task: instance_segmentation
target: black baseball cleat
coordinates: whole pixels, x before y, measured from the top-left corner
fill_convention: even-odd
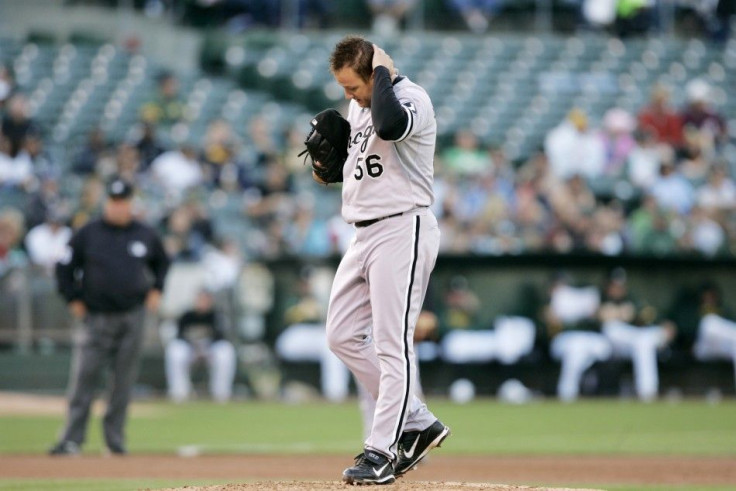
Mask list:
[[[399,440],[398,449],[398,456],[394,472],[395,477],[400,477],[411,470],[435,447],[439,447],[450,433],[450,429],[437,419],[433,424],[423,431],[414,431],[404,432]]]
[[[357,485],[379,485],[390,484],[395,481],[394,470],[392,463],[387,457],[370,450],[366,450],[355,458],[355,465],[344,470],[343,475],[343,481],[348,484]]]
[[[62,441],[57,444],[49,450],[48,454],[52,456],[73,456],[81,454],[81,449],[79,445],[75,442],[71,441]]]
[[[121,445],[117,445],[111,444],[109,445],[108,446],[108,450],[111,455],[120,456],[122,456],[127,455],[127,451],[125,447]]]

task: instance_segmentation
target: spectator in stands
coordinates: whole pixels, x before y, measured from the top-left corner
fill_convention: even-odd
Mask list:
[[[12,95],[16,89],[15,78],[9,65],[0,62],[0,112],[4,109],[6,102]]]
[[[293,178],[283,166],[274,157],[269,157],[268,161],[264,163],[262,179],[248,195],[248,200],[246,206],[246,214],[252,218],[264,224],[275,218],[286,214],[292,208],[293,194],[294,189]]]
[[[184,261],[196,261],[200,260],[207,244],[211,239],[211,229],[207,219],[199,216],[197,209],[186,204],[180,204],[172,210],[163,220],[163,241],[167,254],[175,260]]]
[[[62,209],[51,209],[47,211],[45,222],[32,227],[26,235],[24,242],[31,263],[39,267],[47,276],[53,276],[55,266],[63,257],[67,250],[67,245],[72,234],[71,228],[67,225],[68,217]]]
[[[150,122],[142,122],[139,128],[139,134],[133,138],[133,144],[137,149],[139,153],[141,162],[140,171],[147,171],[155,158],[162,154],[166,149],[163,144],[159,141],[156,125]]]
[[[333,249],[330,239],[327,220],[315,215],[315,198],[309,194],[303,193],[296,197],[295,209],[292,221],[288,224],[285,232],[288,245],[288,251],[298,256],[315,257],[323,257],[338,251]]]
[[[612,353],[610,343],[600,331],[600,325],[596,317],[600,303],[600,294],[595,286],[574,286],[567,273],[560,272],[555,274],[550,283],[548,299],[544,308],[543,317],[550,343],[550,351],[553,358],[561,362],[561,368],[557,388],[557,396],[564,401],[571,401],[578,398],[584,373],[596,362],[608,360]]]
[[[194,364],[202,361],[206,362],[209,372],[209,390],[214,400],[221,403],[229,401],[232,395],[233,385],[237,367],[236,349],[229,339],[224,319],[217,307],[213,294],[205,290],[198,292],[193,308],[184,312],[177,321],[177,336],[168,342],[165,349],[165,365],[169,397],[176,402],[183,402],[190,398],[192,392],[191,369]]]
[[[274,160],[278,160],[279,148],[274,137],[274,129],[272,124],[264,117],[259,115],[253,118],[248,125],[247,130],[247,136],[244,142],[244,147],[240,157],[247,169],[257,172],[265,167]]]
[[[202,147],[203,162],[206,176],[205,180],[222,189],[232,191],[240,188],[240,168],[236,158],[239,144],[230,124],[225,119],[215,119],[208,126]]]
[[[668,88],[661,84],[655,84],[652,88],[648,105],[641,109],[637,117],[639,130],[650,132],[655,138],[657,142],[670,145],[676,149],[680,148],[683,145],[682,120],[679,114],[670,105],[670,92]]]
[[[193,144],[185,142],[176,149],[165,152],[155,158],[150,167],[151,176],[154,181],[169,197],[175,201],[181,200],[187,191],[198,186],[204,182],[204,175],[201,164],[198,158],[196,148]]]
[[[670,225],[670,214],[660,208],[654,196],[646,194],[643,198],[640,206],[632,212],[628,225],[630,236],[631,249],[636,254],[649,254],[657,256],[664,256],[673,254],[677,247],[677,241]]]
[[[141,108],[141,120],[144,122],[167,128],[185,119],[185,105],[180,95],[180,89],[179,80],[175,74],[168,71],[164,71],[157,77],[157,91],[155,97],[151,100],[145,103]]]
[[[202,240],[208,243],[214,243],[216,235],[216,231],[208,208],[206,205],[206,194],[201,196],[197,193],[190,193],[183,202],[183,206],[187,209],[192,219],[193,228],[197,234],[201,236]]]
[[[729,0],[718,0],[718,4],[715,11],[715,22],[709,24],[708,32],[713,40],[717,42],[724,42],[729,39],[731,32],[731,28],[733,20],[736,16],[736,2]]]
[[[736,210],[736,184],[726,171],[725,162],[713,166],[709,172],[707,182],[696,190],[696,201],[698,205],[709,211],[722,215]]]
[[[606,111],[603,117],[603,126],[602,130],[599,134],[605,153],[605,162],[603,170],[603,175],[614,177],[623,177],[625,171],[625,167],[630,155],[636,144],[633,134],[636,122],[632,115],[624,109],[615,107]]]
[[[672,161],[666,160],[661,163],[659,177],[652,185],[648,191],[655,199],[661,208],[668,211],[673,211],[681,215],[689,213],[694,203],[694,191],[692,186],[688,180],[681,174]]]
[[[289,173],[295,175],[297,179],[303,178],[306,183],[311,183],[312,179],[304,170],[304,159],[298,155],[304,150],[305,128],[299,124],[295,124],[286,128],[284,137],[283,138],[284,144],[278,157],[279,162],[289,171]]]
[[[554,188],[548,198],[553,212],[560,225],[572,234],[573,247],[578,249],[583,247],[586,235],[591,226],[591,221],[597,206],[595,197],[585,179],[579,175],[573,175],[564,181],[561,185]]]
[[[116,149],[115,160],[116,165],[114,174],[129,182],[136,183],[140,183],[140,176],[142,171],[140,154],[136,146],[128,143],[120,143]]]
[[[609,274],[601,293],[601,302],[597,314],[604,335],[610,341],[614,355],[632,360],[636,394],[642,400],[648,401],[656,398],[658,391],[658,376],[657,353],[673,340],[675,333],[675,326],[670,322],[661,322],[654,306],[637,301],[629,291],[626,271],[622,268],[615,268]]]
[[[703,30],[710,40],[717,42],[723,42],[727,41],[730,35],[731,25],[731,20],[736,13],[736,2],[729,0],[711,0],[713,1],[687,2],[687,5],[691,4],[701,22]]]
[[[279,25],[280,18],[281,2],[277,2],[265,0],[211,0],[205,5],[210,8],[218,10],[217,15],[231,32],[242,32],[243,30],[259,26],[264,27],[275,27]]]
[[[579,0],[581,16],[587,25],[596,29],[607,29],[614,24],[616,17],[616,8],[617,0]]]
[[[685,88],[688,101],[681,113],[684,132],[695,131],[698,135],[691,137],[700,141],[702,151],[707,154],[713,147],[722,143],[727,139],[728,135],[726,122],[722,115],[712,107],[712,88],[709,83],[702,79],[697,78],[688,82]]]
[[[503,147],[497,143],[492,143],[487,146],[487,150],[492,164],[493,175],[508,182],[513,183],[515,179],[515,175],[516,171],[513,165]]]
[[[97,170],[98,164],[102,159],[106,157],[110,149],[104,133],[101,128],[95,127],[87,134],[87,138],[85,143],[73,159],[71,169],[75,174],[84,175],[94,174]]]
[[[516,227],[517,235],[521,240],[524,250],[543,250],[545,238],[550,219],[549,208],[545,205],[545,201],[540,194],[533,181],[526,181],[527,177],[520,171],[515,192],[514,223]],[[544,158],[544,154],[540,152],[535,158]]]
[[[516,179],[518,183],[523,183],[524,187],[532,190],[545,201],[561,183],[561,178],[557,175],[553,171],[549,156],[545,150],[544,146],[540,146],[526,162],[522,163],[516,172]]]
[[[678,169],[682,175],[686,179],[696,187],[706,180],[716,152],[712,139],[708,133],[704,133],[697,130],[692,127],[687,127],[684,133],[684,144],[679,153],[677,163]]]
[[[12,141],[0,132],[0,190],[4,187],[10,188],[14,188],[25,191],[32,184],[33,176],[32,162],[27,153],[19,151],[14,155],[12,153]]]
[[[601,175],[604,170],[606,156],[604,147],[594,131],[589,128],[587,115],[581,109],[573,109],[562,122],[547,134],[544,141],[544,149],[548,156],[552,174],[561,179],[566,179],[578,174],[588,179],[593,179]]]
[[[629,37],[635,35],[644,35],[658,27],[659,23],[656,4],[658,0],[618,0],[616,6],[616,11],[615,30],[617,35],[623,38]]]
[[[640,189],[647,189],[658,179],[660,164],[663,158],[673,158],[672,147],[665,143],[658,143],[654,131],[649,128],[643,128],[634,132],[635,147],[631,150],[627,163],[626,176],[631,184]]]
[[[681,241],[681,249],[687,251],[691,250],[699,253],[707,257],[712,257],[721,253],[724,249],[726,245],[726,233],[722,226],[704,209],[696,205],[692,209],[687,221],[687,227],[684,235]]]
[[[25,228],[23,214],[15,208],[11,207],[0,208],[0,278],[4,277],[15,269],[24,266],[27,262],[26,255],[21,248]]]
[[[559,178],[552,173],[548,156],[541,147],[525,162],[520,166],[516,173],[515,222],[527,248],[534,250],[543,250],[546,245],[546,236],[555,225],[550,204],[556,191],[562,184]]]
[[[373,32],[382,37],[395,35],[399,31],[409,12],[413,9],[417,2],[416,0],[365,0],[373,18],[372,26]]]
[[[469,183],[467,188],[462,191],[463,201],[477,202],[477,212],[469,223],[470,241],[471,251],[480,254],[495,254],[518,253],[522,245],[515,235],[516,227],[512,220],[515,195],[512,182],[504,176],[495,174],[495,169],[485,172]]]
[[[21,154],[25,154],[30,161],[33,175],[37,180],[43,176],[52,175],[60,175],[62,171],[57,162],[52,155],[47,149],[42,135],[38,126],[32,126],[26,136],[25,142]],[[36,183],[33,181],[34,188]]]
[[[102,211],[103,200],[104,196],[104,187],[102,182],[97,176],[90,176],[84,181],[78,202],[72,214],[71,225],[72,229],[76,230],[80,228],[90,220],[100,215]]]
[[[503,178],[497,178],[491,168],[472,176],[468,176],[457,181],[453,190],[453,195],[449,203],[453,208],[453,212],[456,216],[470,227],[478,225],[494,226],[502,221],[506,216],[514,198],[513,183]]]
[[[2,118],[1,126],[2,134],[8,139],[9,145],[7,153],[14,159],[24,146],[27,134],[32,130],[38,130],[37,123],[30,117],[30,111],[29,102],[25,94],[18,92],[10,97],[7,102],[7,107]]]
[[[447,2],[450,8],[457,12],[461,15],[467,26],[473,33],[480,34],[486,32],[492,19],[500,12],[507,0],[448,0]]]
[[[459,176],[474,176],[486,172],[492,171],[492,162],[489,153],[481,148],[480,144],[477,137],[470,128],[465,128],[457,131],[454,135],[454,140],[452,145],[442,152],[442,161],[444,169],[448,174]]]
[[[24,210],[25,212],[26,224],[29,230],[45,221],[50,210],[60,210],[67,215],[71,215],[71,204],[62,195],[59,184],[60,178],[56,173],[45,174],[40,176],[38,186],[33,192],[29,193]]]
[[[334,4],[327,0],[298,0],[297,11],[297,27],[301,29],[311,28],[325,29],[329,24],[329,20],[334,8]],[[282,26],[285,21],[282,18]]]
[[[622,204],[618,200],[613,200],[608,203],[599,205],[593,213],[586,231],[585,242],[586,249],[592,252],[596,252],[611,256],[617,256],[623,253],[625,248],[624,229],[625,218]]]

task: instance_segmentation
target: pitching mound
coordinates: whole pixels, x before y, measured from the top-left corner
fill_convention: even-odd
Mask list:
[[[297,481],[283,482],[263,481],[258,483],[240,484],[231,484],[215,486],[172,488],[163,491],[239,491],[264,490],[287,491],[322,490],[345,490],[352,489],[341,483],[321,481]],[[393,491],[464,490],[513,491],[573,491],[569,488],[547,488],[479,483],[445,482],[418,482],[397,482],[386,489]],[[600,491],[591,489],[585,490],[577,488],[574,491]]]
[[[416,471],[411,472],[386,490],[559,490],[563,488],[605,488],[616,483],[634,487],[639,484],[657,484],[663,487],[702,486],[732,486],[736,481],[736,468],[732,457],[646,456],[500,456],[442,455],[438,453]],[[86,454],[69,458],[40,455],[3,455],[0,459],[0,478],[23,479],[171,479],[180,482],[214,483],[180,488],[187,491],[293,490],[338,489],[345,491],[351,489],[338,479],[351,458],[339,455],[202,455],[191,457],[134,454],[116,458]],[[225,481],[231,484],[213,484]]]

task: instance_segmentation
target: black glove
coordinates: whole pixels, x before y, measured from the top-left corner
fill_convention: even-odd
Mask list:
[[[311,129],[305,140],[306,149],[298,155],[300,156],[307,153],[308,157],[312,159],[311,165],[314,172],[325,183],[343,182],[343,167],[348,153],[347,149],[350,136],[350,125],[336,109],[326,109],[315,116],[311,121]]]

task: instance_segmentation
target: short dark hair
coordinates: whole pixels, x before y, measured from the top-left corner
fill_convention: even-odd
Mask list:
[[[361,37],[357,36],[347,36],[337,43],[330,58],[330,68],[333,73],[347,67],[352,68],[364,81],[368,81],[372,74],[373,44]]]

